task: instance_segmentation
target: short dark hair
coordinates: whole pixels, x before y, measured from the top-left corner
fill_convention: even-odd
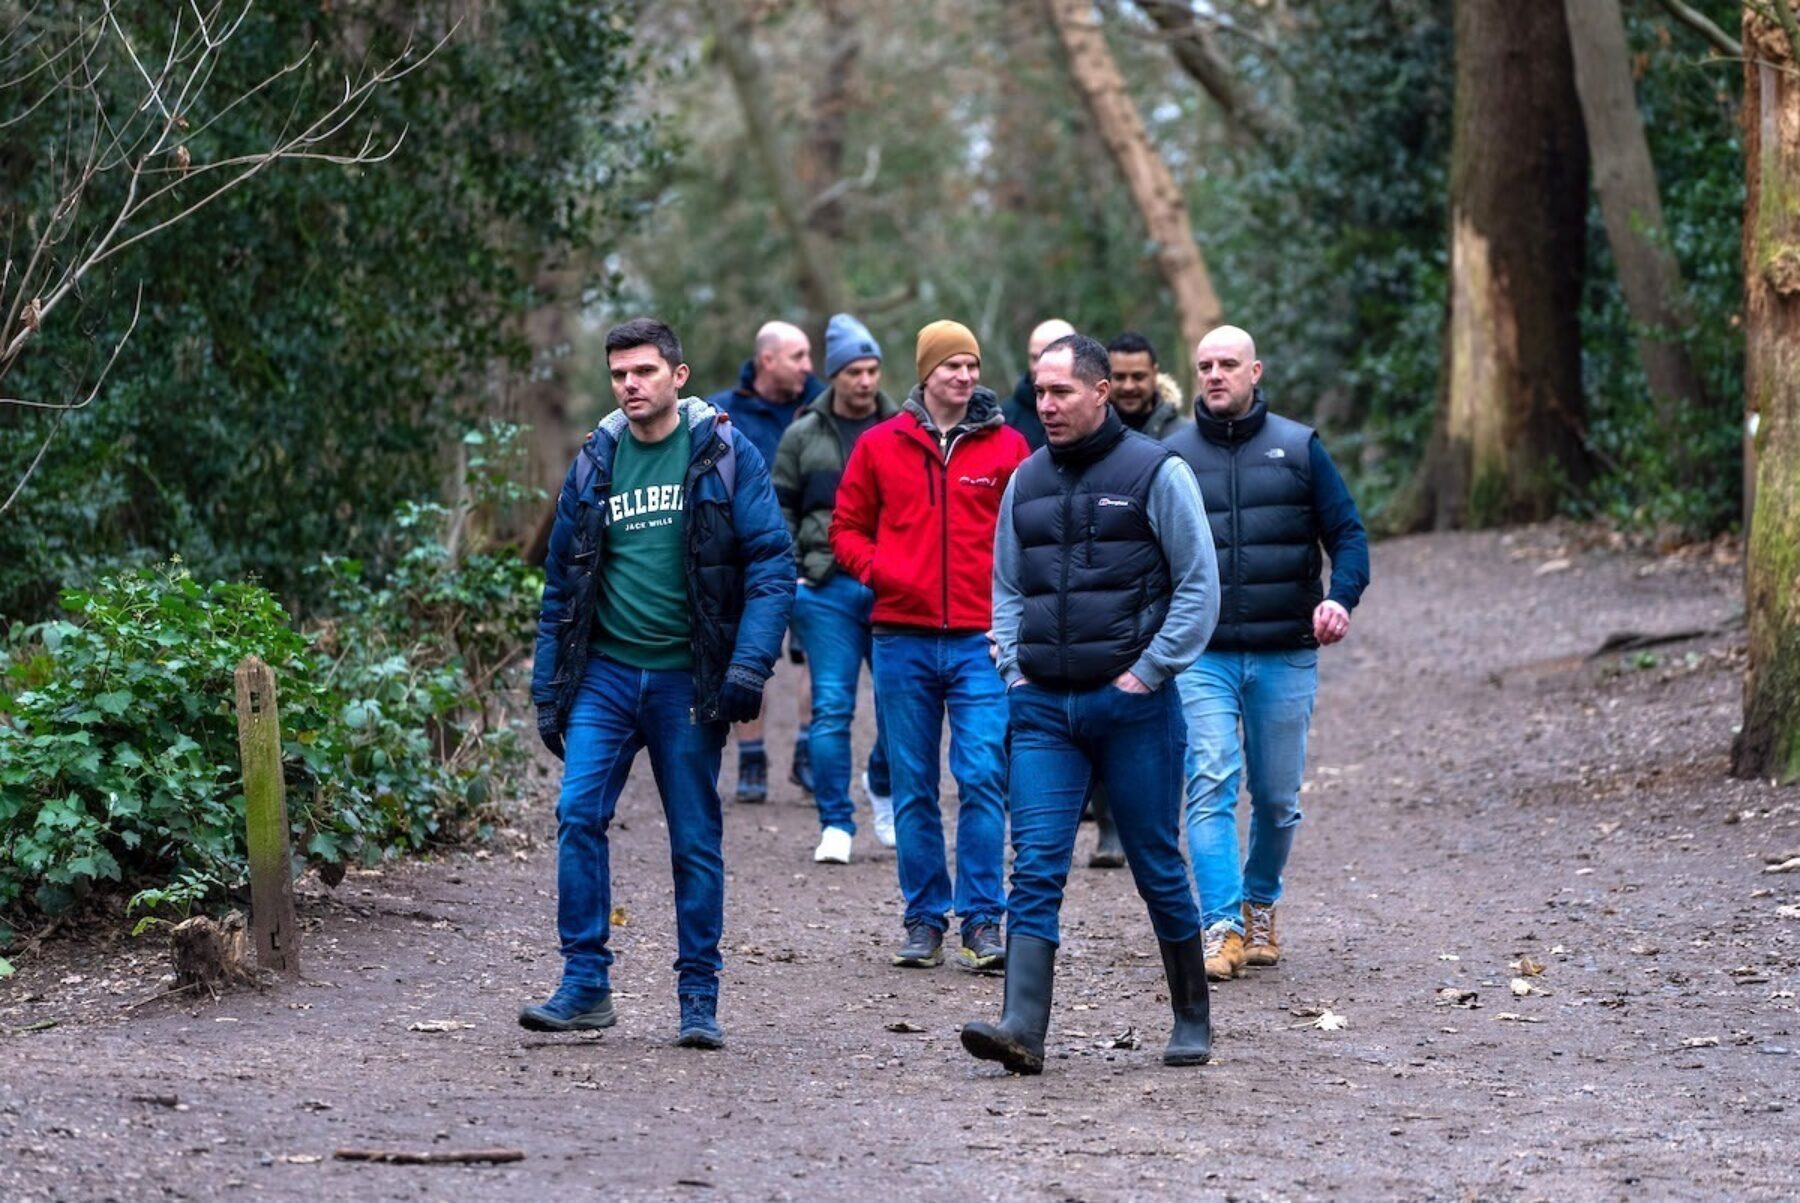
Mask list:
[[[1107,349],[1095,339],[1075,332],[1057,339],[1046,346],[1040,356],[1056,351],[1067,350],[1071,352],[1073,374],[1085,384],[1092,386],[1103,380],[1109,380],[1111,375],[1110,360]]]
[[[1159,364],[1159,359],[1152,343],[1143,335],[1136,331],[1124,331],[1111,340],[1106,347],[1109,354],[1124,353],[1129,354],[1148,353],[1153,368]]]
[[[671,369],[683,363],[683,350],[679,339],[670,326],[655,318],[642,317],[632,319],[611,328],[605,336],[604,349],[609,361],[611,353],[646,345],[655,346]]]

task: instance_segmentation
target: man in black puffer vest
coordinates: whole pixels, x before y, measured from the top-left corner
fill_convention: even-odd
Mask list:
[[[1184,729],[1173,678],[1199,656],[1218,616],[1219,590],[1211,538],[1192,472],[1158,442],[1126,429],[1108,402],[1110,366],[1103,346],[1078,333],[1051,342],[1036,364],[1036,403],[1048,442],[1022,464],[1003,497],[995,540],[993,635],[1009,699],[1011,836],[1015,859],[1007,901],[1007,967],[1001,1020],[967,1024],[961,1038],[967,1051],[1021,1073],[1041,1072],[1063,893],[1082,805],[1094,778],[1107,788],[1125,854],[1161,945],[1176,1020],[1164,1063],[1193,1066],[1209,1059],[1211,1041],[1202,929],[1179,846]]]
[[[1204,655],[1179,678],[1189,745],[1186,815],[1189,848],[1207,930],[1207,972],[1215,981],[1236,976],[1245,965],[1273,966],[1280,960],[1273,916],[1296,827],[1307,735],[1317,684],[1318,648],[1341,640],[1369,578],[1368,541],[1354,502],[1313,429],[1269,412],[1258,385],[1263,371],[1250,335],[1234,326],[1210,332],[1196,347],[1197,425],[1171,436],[1167,444],[1193,468],[1205,500],[1221,570],[1223,602],[1219,625]],[[1236,814],[1240,780],[1247,765],[1252,809],[1248,857],[1239,862]],[[1331,559],[1331,592],[1323,591],[1321,544]]]

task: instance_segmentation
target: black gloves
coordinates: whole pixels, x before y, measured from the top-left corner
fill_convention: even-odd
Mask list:
[[[542,703],[537,706],[537,726],[540,739],[548,750],[559,760],[564,759],[564,739],[555,703]]]
[[[753,673],[733,667],[727,670],[726,679],[719,696],[719,720],[729,723],[739,723],[755,719],[761,713],[763,688],[762,680]]]

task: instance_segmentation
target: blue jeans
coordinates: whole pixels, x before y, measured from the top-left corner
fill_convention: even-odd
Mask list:
[[[1026,683],[1009,690],[1011,738],[1010,797],[1014,859],[1008,903],[1008,933],[1059,943],[1059,912],[1082,810],[1093,780],[1106,789],[1121,843],[1158,939],[1179,942],[1195,935],[1201,924],[1180,850],[1180,814],[1184,736],[1179,700],[1171,683],[1147,695],[1128,694],[1109,683],[1096,689],[1067,690]]]
[[[987,640],[983,634],[876,634],[873,639],[873,666],[876,694],[881,699],[894,795],[898,875],[905,902],[904,923],[924,922],[944,931],[947,913],[954,909],[965,935],[976,922],[1001,922],[1005,907],[1002,891],[1005,827],[1005,760],[1006,702],[1002,683],[988,655]],[[950,726],[950,768],[959,788],[954,892],[946,863],[946,844],[939,802],[941,738],[946,711]]]
[[[851,727],[861,666],[870,658],[872,591],[841,571],[819,586],[802,583],[797,587],[792,625],[806,651],[813,693],[809,746],[814,780],[814,792],[822,827],[839,827],[854,834],[853,804],[849,792],[852,763]],[[884,749],[884,719],[879,697],[875,704],[876,738],[867,763],[872,790],[885,794],[890,776]]]
[[[1188,735],[1186,814],[1189,849],[1206,926],[1223,921],[1242,932],[1242,903],[1272,905],[1281,899],[1283,872],[1302,813],[1299,804],[1308,730],[1317,686],[1317,649],[1273,652],[1207,652],[1178,678]],[[1251,804],[1248,856],[1239,861],[1236,809],[1246,766]]]
[[[716,785],[727,727],[724,723],[694,724],[689,715],[695,701],[691,672],[639,670],[598,655],[590,659],[565,729],[565,767],[558,807],[558,924],[565,984],[609,987],[611,904],[608,829],[637,751],[647,749],[667,821],[674,883],[678,953],[675,963],[679,993],[716,996],[724,906],[721,805]]]

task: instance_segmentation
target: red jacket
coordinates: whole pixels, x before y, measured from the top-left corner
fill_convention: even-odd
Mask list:
[[[1001,500],[1010,477],[1030,451],[1022,435],[1005,423],[993,393],[977,388],[964,421],[951,431],[942,449],[935,430],[928,428],[917,388],[897,416],[875,426],[856,442],[839,484],[830,532],[831,549],[840,566],[874,591],[873,622],[925,630],[960,632],[986,631],[991,624],[993,547]]]

